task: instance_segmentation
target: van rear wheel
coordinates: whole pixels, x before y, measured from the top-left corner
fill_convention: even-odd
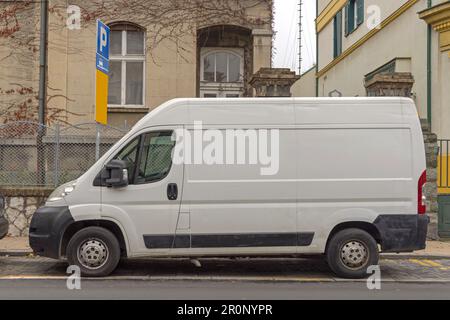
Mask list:
[[[67,258],[70,265],[77,265],[80,269],[82,275],[84,276],[97,277],[106,276],[112,273],[117,266],[120,259],[120,246],[116,237],[107,229],[99,227],[88,227],[79,231],[72,237],[67,246]]]
[[[326,255],[327,262],[329,266],[336,275],[340,277],[352,279],[358,279],[368,277],[367,271],[368,267],[378,264],[379,258],[378,246],[375,240],[370,234],[363,230],[354,228],[353,228],[340,231],[333,236],[328,245]]]

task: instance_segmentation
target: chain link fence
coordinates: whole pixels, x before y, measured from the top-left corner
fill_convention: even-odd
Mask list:
[[[77,178],[82,174],[117,141],[127,132],[128,128],[118,128],[92,123],[87,123],[72,125],[55,124],[51,126],[44,126],[37,123],[25,121],[20,121],[0,125],[0,186],[37,186],[54,187]]]

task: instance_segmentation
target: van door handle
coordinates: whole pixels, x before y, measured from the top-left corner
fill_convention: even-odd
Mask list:
[[[168,185],[167,190],[167,195],[168,199],[172,201],[177,200],[178,196],[178,188],[176,183],[172,183]]]

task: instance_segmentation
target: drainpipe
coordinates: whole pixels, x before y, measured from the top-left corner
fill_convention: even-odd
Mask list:
[[[432,115],[432,46],[431,48],[432,42],[431,44],[432,38],[432,29],[431,25],[428,25],[427,42],[427,120],[431,131]],[[428,8],[432,8],[432,0],[428,0]]]
[[[41,0],[40,25],[40,49],[39,84],[39,124],[45,125],[45,118],[46,96],[46,91],[47,69],[47,48],[48,26],[48,0]]]
[[[39,103],[38,116],[39,126],[36,139],[37,151],[37,179],[36,184],[39,186],[45,185],[46,181],[45,172],[45,158],[43,142],[43,138],[46,134],[45,119],[47,79],[47,48],[48,26],[48,0],[41,0],[40,25],[40,54],[39,77]]]

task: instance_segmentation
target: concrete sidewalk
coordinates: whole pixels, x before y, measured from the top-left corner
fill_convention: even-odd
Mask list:
[[[427,241],[427,246],[425,250],[418,251],[411,253],[409,253],[409,255],[422,256],[431,257],[429,256],[440,257],[446,257],[450,258],[450,241],[444,242],[446,241]]]
[[[18,255],[18,256],[31,254],[33,252],[32,251],[29,245],[28,237],[10,237],[8,236],[0,240],[0,255]]]
[[[412,253],[392,254],[383,254],[384,257],[395,258],[403,258],[411,256],[415,257],[434,258],[446,258],[450,259],[450,242],[434,241],[427,241],[427,247],[425,250],[417,251]],[[11,255],[18,256],[31,254],[32,250],[30,249],[28,241],[28,237],[6,237],[0,241],[0,255]]]

